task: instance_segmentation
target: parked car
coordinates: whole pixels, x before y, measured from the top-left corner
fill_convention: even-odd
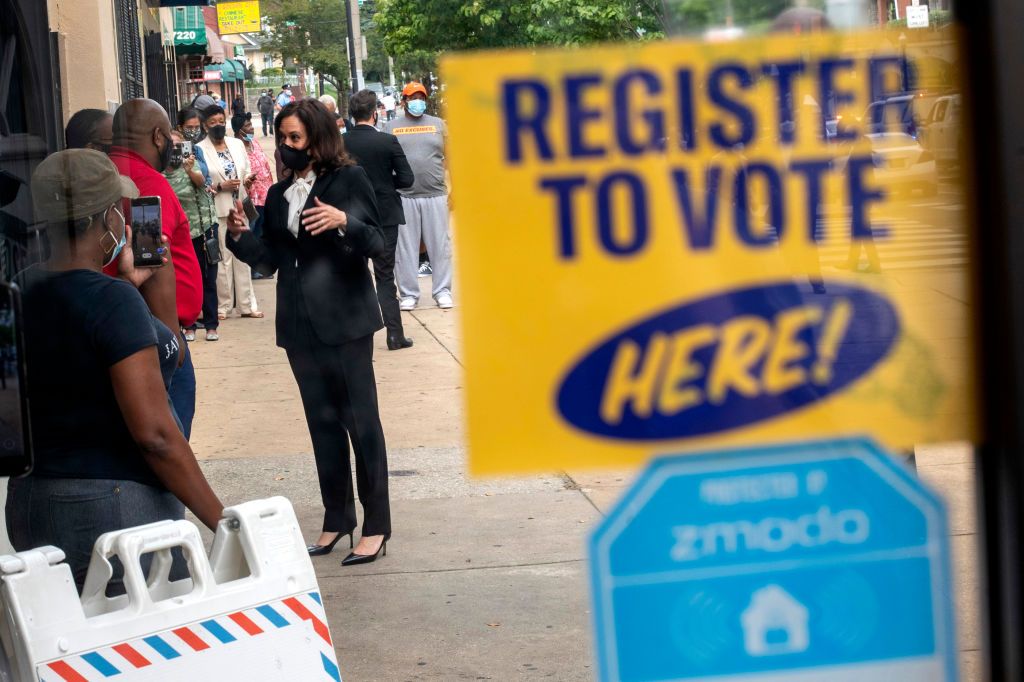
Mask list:
[[[938,180],[935,159],[932,153],[925,149],[918,140],[904,132],[888,132],[866,134],[875,162],[874,184],[899,192],[918,191],[925,196],[935,196],[938,191]]]
[[[915,107],[916,96],[910,94],[897,96],[874,102],[868,107],[862,119],[866,124],[867,134],[880,134],[902,132],[916,139],[919,129],[919,118],[916,114]]]
[[[934,103],[926,118],[921,132],[919,136],[923,146],[933,155],[939,166],[959,164],[962,123],[960,94],[939,97]]]

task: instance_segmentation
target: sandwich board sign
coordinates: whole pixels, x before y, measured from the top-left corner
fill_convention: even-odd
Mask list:
[[[590,563],[599,675],[600,680],[619,680],[838,681],[898,679],[904,682],[956,680],[955,644],[950,595],[950,564],[945,510],[939,498],[870,440],[853,438],[655,459],[590,539]]]

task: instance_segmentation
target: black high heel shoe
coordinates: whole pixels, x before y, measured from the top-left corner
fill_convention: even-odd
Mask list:
[[[307,551],[310,556],[320,556],[330,554],[335,546],[341,538],[347,535],[350,537],[350,548],[354,548],[354,539],[352,533],[345,534],[339,533],[328,545],[322,545],[312,544],[307,546]]]
[[[371,555],[362,555],[351,552],[341,563],[342,566],[348,566],[371,563],[377,560],[381,555],[386,556],[386,545],[388,540],[384,539],[376,552]]]

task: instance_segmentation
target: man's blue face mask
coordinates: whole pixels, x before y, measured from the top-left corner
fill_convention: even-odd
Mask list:
[[[407,103],[407,111],[414,116],[420,116],[425,113],[427,106],[425,100],[413,99]]]

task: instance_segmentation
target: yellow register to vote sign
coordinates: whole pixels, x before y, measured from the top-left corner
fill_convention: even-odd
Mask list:
[[[959,181],[937,165],[922,121],[936,100],[956,94],[954,45],[940,33],[901,35],[873,32],[806,37],[772,36],[724,43],[666,42],[574,50],[483,53],[451,56],[442,62],[455,212],[458,285],[461,298],[471,470],[478,474],[637,464],[656,452],[866,433],[893,449],[974,436],[968,237]]]

